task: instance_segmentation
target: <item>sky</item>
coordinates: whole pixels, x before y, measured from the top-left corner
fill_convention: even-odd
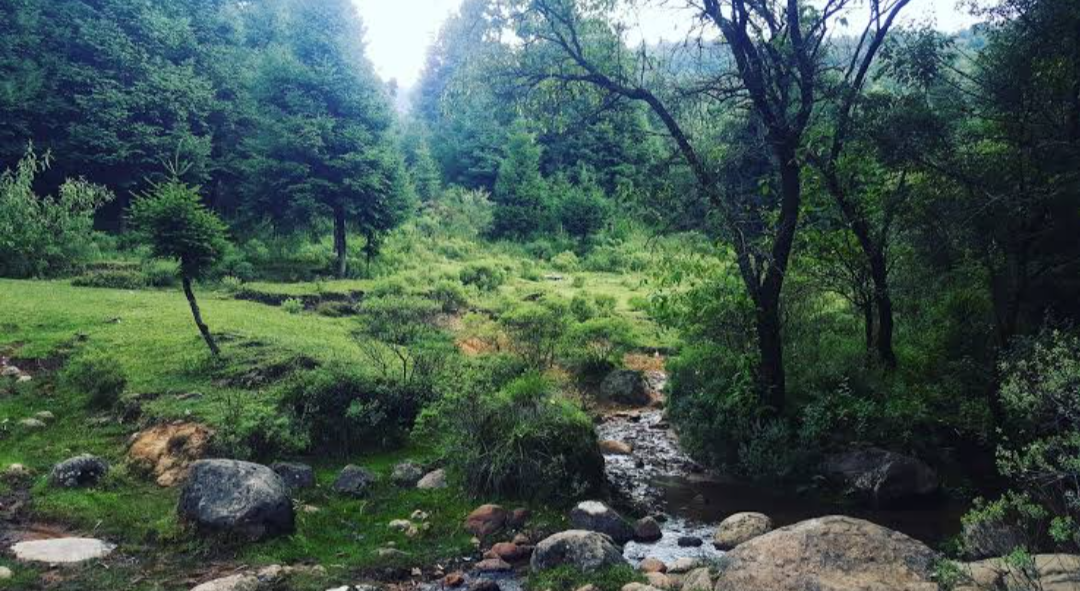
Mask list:
[[[462,0],[353,0],[367,27],[368,54],[380,76],[385,80],[396,79],[402,88],[412,87],[419,79],[424,66],[427,49],[437,34],[442,23],[459,8]],[[975,22],[963,10],[956,8],[956,0],[914,0],[905,13],[905,22],[933,21],[939,29],[952,32],[968,27]],[[686,16],[669,9],[660,12],[639,14],[640,35],[651,41],[678,38],[680,22],[685,22]]]

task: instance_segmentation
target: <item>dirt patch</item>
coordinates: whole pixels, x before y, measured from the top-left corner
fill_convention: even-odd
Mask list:
[[[196,423],[174,423],[159,425],[143,431],[134,436],[127,456],[135,467],[154,476],[157,484],[163,487],[174,486],[186,478],[190,464],[204,457],[208,450],[214,432],[206,426]]]
[[[651,372],[653,371],[664,372],[666,364],[666,357],[658,353],[651,354],[639,353],[629,353],[624,356],[623,361],[625,367],[632,370],[644,372]]]
[[[363,299],[365,292],[357,290],[346,292],[332,292],[317,294],[307,294],[295,295],[272,292],[268,292],[245,288],[237,292],[233,297],[238,300],[249,301],[272,306],[281,306],[286,301],[292,299],[300,300],[306,310],[315,310],[321,305],[335,304],[356,305]]]

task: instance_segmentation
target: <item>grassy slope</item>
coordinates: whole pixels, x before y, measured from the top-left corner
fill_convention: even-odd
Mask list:
[[[7,419],[0,441],[0,467],[16,462],[28,465],[37,474],[31,489],[35,518],[65,525],[77,531],[101,535],[120,543],[122,552],[159,565],[144,574],[140,589],[178,588],[176,572],[201,567],[209,556],[257,564],[306,562],[327,566],[334,575],[390,566],[374,552],[390,542],[410,554],[399,566],[425,565],[472,552],[472,546],[459,524],[474,503],[459,491],[402,491],[383,486],[368,500],[347,500],[328,493],[328,486],[343,462],[316,461],[321,486],[299,500],[319,507],[318,513],[299,513],[296,536],[232,549],[211,548],[179,528],[173,516],[177,491],[163,489],[127,473],[122,463],[129,426],[94,425],[81,397],[55,392],[47,380],[38,380],[14,396],[0,398],[0,421]],[[214,378],[214,369],[193,327],[185,299],[176,291],[135,291],[77,288],[65,282],[0,281],[0,351],[11,348],[19,358],[45,358],[78,340],[78,346],[106,349],[121,362],[129,379],[128,397],[152,394],[143,411],[162,418],[193,417],[213,424],[220,420],[219,401],[228,396],[269,396],[268,392],[231,389]],[[366,362],[351,334],[356,320],[309,314],[293,315],[264,304],[234,300],[226,294],[205,289],[200,292],[204,316],[216,333],[227,335],[232,342],[259,342],[271,351],[305,355],[321,361]],[[581,272],[585,284],[573,287],[569,273],[563,281],[531,281],[513,276],[497,294],[473,294],[480,308],[496,307],[500,298],[515,300],[540,290],[570,297],[578,292],[614,295],[619,313],[640,319],[630,300],[647,295],[640,277]],[[107,481],[94,490],[55,491],[44,485],[44,475],[55,462],[84,451],[101,455],[117,465]],[[369,280],[289,284],[255,283],[247,287],[293,295],[369,289]],[[68,572],[74,586],[91,582],[103,590],[144,567],[125,562],[110,569],[87,568]],[[431,513],[432,529],[414,540],[386,528],[389,520],[408,517],[416,508]],[[403,450],[393,453],[347,459],[387,474],[394,462],[419,454]],[[44,409],[58,416],[45,430],[27,431],[15,423]],[[461,264],[444,260],[427,267],[427,276],[454,276]],[[18,565],[10,588],[34,577],[34,570]],[[538,522],[558,520],[554,513],[541,507]],[[509,268],[518,262],[503,254],[493,260]],[[247,360],[233,349],[230,363]],[[177,395],[198,391],[200,397],[178,399]],[[658,339],[654,329],[646,327],[651,339]]]

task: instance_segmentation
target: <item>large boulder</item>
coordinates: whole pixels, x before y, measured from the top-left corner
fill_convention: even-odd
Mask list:
[[[178,484],[185,479],[191,464],[204,458],[209,449],[214,432],[207,427],[197,423],[173,423],[155,426],[138,433],[133,437],[128,453],[129,462],[136,468],[151,474],[159,486],[170,487]]]
[[[445,469],[437,469],[426,474],[418,481],[416,485],[418,489],[432,490],[435,489],[443,489],[447,487],[447,477]]]
[[[620,369],[612,372],[605,377],[600,387],[600,392],[603,399],[612,402],[632,406],[647,406],[652,401],[648,391],[648,385],[642,372],[632,370]]]
[[[1002,558],[990,559],[958,566],[963,579],[955,591],[982,591],[990,589],[1006,589],[1010,590],[1035,589],[1042,591],[1080,591],[1080,556],[1059,554],[1034,555],[1028,569],[1021,569]]]
[[[425,474],[422,467],[415,462],[407,461],[395,465],[392,471],[390,479],[392,483],[399,487],[408,488],[415,487]]]
[[[768,533],[740,545],[725,555],[726,566],[720,575],[715,591],[846,591],[854,589],[862,591],[934,591],[938,588],[932,580],[937,555],[925,545],[905,535],[865,521],[843,516],[831,516],[806,521]]]
[[[1028,537],[1021,526],[1016,523],[1012,523],[1006,518],[998,518],[993,517],[972,521],[965,521],[961,534],[961,544],[964,555],[970,560],[977,560],[1009,555],[1018,547],[1027,546]]]
[[[469,533],[481,538],[494,534],[506,527],[511,515],[509,511],[498,505],[487,504],[479,506],[467,516],[464,527]]]
[[[825,461],[824,468],[827,477],[858,495],[869,497],[877,503],[886,504],[905,499],[932,494],[939,489],[939,480],[934,470],[921,460],[878,448],[867,448],[830,455]]]
[[[722,521],[714,535],[714,545],[721,550],[729,550],[756,537],[766,534],[773,529],[772,520],[767,516],[760,513],[745,512],[732,515]]]
[[[662,528],[655,518],[647,516],[637,520],[634,525],[634,539],[639,542],[645,542],[647,543],[659,541],[663,536]]]
[[[378,480],[375,475],[365,468],[353,465],[347,465],[339,474],[332,487],[335,492],[349,496],[358,498],[367,496]]]
[[[571,525],[576,529],[594,531],[606,534],[611,537],[613,541],[621,545],[634,539],[635,535],[634,527],[615,511],[601,501],[585,501],[580,503],[571,510],[570,517]]]
[[[63,488],[76,488],[96,485],[109,471],[109,465],[102,459],[88,454],[84,454],[66,460],[57,464],[52,470],[49,476],[49,483],[53,486]]]
[[[627,564],[620,550],[609,536],[594,531],[570,530],[555,534],[543,540],[537,545],[531,560],[531,570],[541,571],[562,566],[570,566],[581,572],[590,572],[609,567]]]
[[[233,460],[202,460],[191,465],[188,478],[182,489],[177,510],[181,518],[204,530],[236,534],[252,539],[290,533],[294,530],[294,513],[288,487],[278,474],[266,466]]]
[[[303,463],[285,462],[276,462],[270,466],[272,470],[280,476],[291,491],[295,491],[314,487],[316,483],[315,474],[312,467]]]

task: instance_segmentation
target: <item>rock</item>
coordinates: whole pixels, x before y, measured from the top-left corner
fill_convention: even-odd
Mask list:
[[[531,567],[532,571],[541,571],[565,565],[571,566],[581,572],[593,572],[599,569],[627,564],[621,552],[609,536],[594,531],[576,530],[568,530],[548,537],[538,544],[532,556]]]
[[[673,574],[684,574],[700,567],[702,562],[698,559],[689,557],[683,557],[676,560],[668,566],[668,573]]]
[[[152,475],[159,486],[170,487],[177,485],[186,478],[191,464],[204,458],[209,449],[214,432],[207,427],[197,423],[173,423],[154,426],[139,433],[132,438],[128,453],[129,462],[136,468]]]
[[[663,534],[660,524],[652,517],[644,517],[636,521],[634,525],[634,539],[639,542],[654,542],[660,540]]]
[[[511,542],[502,542],[492,546],[491,550],[497,557],[510,563],[519,562],[526,560],[530,557],[532,550],[530,547],[523,547]]]
[[[621,588],[621,591],[658,591],[656,588],[645,584],[635,582],[633,583],[629,583],[625,585]]]
[[[489,504],[485,504],[474,510],[467,518],[465,522],[464,527],[467,531],[478,537],[483,538],[502,530],[505,526],[510,515],[508,511],[499,505]]]
[[[633,406],[646,406],[652,401],[649,395],[647,383],[642,372],[632,370],[620,369],[612,372],[601,382],[600,391],[602,398],[611,402]]]
[[[426,474],[417,482],[416,487],[420,489],[443,489],[447,487],[446,472],[442,469],[437,469]]]
[[[513,570],[513,568],[510,564],[503,560],[498,558],[490,558],[481,561],[476,564],[474,568],[477,572],[491,573],[508,572]]]
[[[496,581],[488,579],[480,579],[469,585],[468,590],[471,591],[502,591],[499,585]]]
[[[6,480],[13,481],[18,481],[28,479],[32,474],[30,470],[25,465],[17,463],[12,463],[4,471],[3,476]]]
[[[649,585],[655,588],[663,590],[670,589],[677,586],[674,580],[663,573],[657,572],[650,572],[645,575]]]
[[[20,542],[12,546],[11,550],[17,560],[57,564],[67,564],[78,563],[107,557],[117,546],[96,539],[86,538],[56,538],[50,539]]]
[[[697,568],[686,574],[682,582],[682,591],[713,591],[713,583],[709,568]]]
[[[982,591],[990,589],[1037,589],[1041,591],[1080,591],[1080,556],[1059,554],[1033,555],[1030,572],[1022,572],[1003,558],[996,558],[965,564],[958,565],[966,580],[956,587],[956,591]]]
[[[0,580],[6,580],[10,579],[14,576],[13,571],[9,568],[0,566]]]
[[[460,571],[456,571],[446,575],[442,580],[443,585],[446,587],[457,587],[463,585],[465,582],[465,575]]]
[[[512,542],[513,543],[520,546],[526,545],[530,545],[532,542],[531,538],[527,535],[523,533],[518,533],[513,537]]]
[[[424,473],[422,468],[419,464],[409,461],[395,465],[390,478],[392,483],[399,487],[408,488],[415,487],[423,477]]]
[[[1009,555],[1018,547],[1027,545],[1026,541],[1027,537],[1021,527],[1003,519],[991,518],[963,524],[961,535],[961,544],[964,555],[969,559],[978,560]]]
[[[52,412],[48,411],[41,411],[36,413],[35,413],[34,417],[41,421],[47,423],[55,420],[55,416]]]
[[[587,584],[577,588],[575,591],[600,591],[599,588],[592,584]]]
[[[8,365],[3,367],[0,371],[0,376],[4,377],[15,378],[19,377],[22,373],[20,369],[15,366]]]
[[[713,541],[715,546],[721,550],[730,550],[741,544],[766,533],[773,529],[772,522],[768,516],[760,513],[745,512],[732,515],[722,521],[715,532]]]
[[[531,516],[531,512],[525,508],[514,508],[511,512],[507,520],[506,527],[513,529],[519,529],[525,526],[528,520]]]
[[[650,557],[640,561],[638,568],[641,572],[647,573],[654,572],[667,573],[667,566],[662,560]]]
[[[16,378],[16,382],[20,384],[25,383],[32,381],[32,376],[25,374],[21,375],[20,375]]]
[[[427,521],[430,517],[429,513],[422,510],[417,509],[412,512],[409,518],[414,521]]]
[[[316,483],[314,471],[312,467],[303,463],[281,462],[276,462],[269,467],[280,476],[290,490],[295,491],[314,487]]]
[[[233,460],[201,460],[191,465],[188,478],[182,489],[177,510],[181,518],[194,524],[201,529],[238,534],[251,539],[257,539],[294,532],[294,512],[288,489],[281,477],[269,468],[258,464]]]
[[[27,418],[19,421],[19,425],[27,429],[40,429],[46,427],[45,423],[39,419],[33,418]]]
[[[376,479],[375,475],[365,468],[353,465],[346,465],[341,471],[332,486],[334,491],[345,495],[360,498],[368,495],[371,489],[376,484]]]
[[[692,536],[680,536],[677,541],[679,547],[690,548],[695,548],[703,546],[703,540],[700,538]]]
[[[857,494],[870,497],[877,503],[886,504],[913,497],[929,495],[938,490],[939,482],[936,473],[925,463],[915,458],[876,448],[869,448],[830,455],[823,464],[826,476]]]
[[[389,529],[398,531],[402,532],[406,532],[411,529],[415,529],[415,525],[411,521],[402,519],[396,519],[389,522],[388,527]]]
[[[599,442],[600,451],[605,455],[632,455],[633,448],[628,444],[624,442],[613,440],[604,440]]]
[[[843,516],[831,516],[806,521],[768,533],[740,545],[725,555],[726,566],[719,577],[714,591],[844,591],[855,589],[870,591],[932,591],[938,588],[931,580],[937,555],[925,545],[905,535],[865,521]]]
[[[585,501],[578,504],[570,513],[570,522],[577,529],[594,531],[606,534],[619,544],[624,544],[634,538],[634,528],[615,511],[600,501]]]
[[[95,456],[85,454],[65,460],[54,466],[49,476],[49,484],[56,487],[65,488],[72,488],[94,486],[109,472],[109,465],[103,460]]]
[[[260,581],[258,577],[248,574],[238,574],[230,576],[216,579],[201,584],[191,589],[191,591],[258,591],[260,586]]]

